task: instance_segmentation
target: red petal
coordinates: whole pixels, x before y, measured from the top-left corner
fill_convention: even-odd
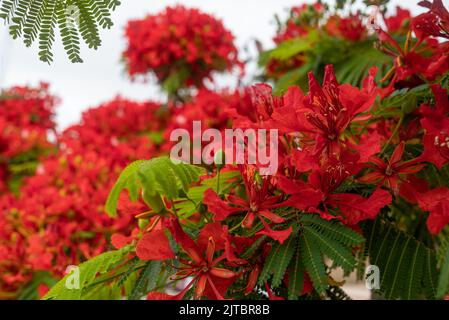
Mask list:
[[[377,189],[368,199],[356,194],[343,193],[330,195],[328,203],[340,209],[348,224],[352,225],[367,219],[374,219],[382,208],[391,203],[392,197],[388,191],[381,189]]]
[[[131,236],[125,236],[122,234],[118,233],[114,233],[111,237],[111,242],[114,247],[114,248],[119,249],[130,243],[133,239],[135,237]]]
[[[285,221],[285,219],[276,214],[273,213],[267,210],[263,210],[258,212],[259,215],[266,218],[272,222],[275,223],[281,223]]]
[[[197,239],[197,244],[200,249],[201,250],[205,251],[208,245],[209,239],[211,236],[215,243],[216,250],[221,250],[225,248],[225,243],[224,238],[225,232],[222,225],[217,222],[215,223],[210,223],[205,225],[202,229]]]
[[[283,230],[275,230],[271,229],[267,223],[262,219],[261,218],[262,223],[264,226],[264,230],[261,231],[256,234],[259,235],[267,235],[267,236],[272,238],[272,239],[276,240],[282,244],[290,235],[292,231],[292,227],[291,226],[287,229]]]
[[[203,296],[207,281],[207,276],[208,275],[204,274],[200,276],[195,286],[195,289],[194,298],[198,300],[199,299]]]
[[[235,208],[230,206],[217,195],[212,189],[205,190],[204,196],[203,203],[207,205],[210,212],[214,213],[214,219],[217,221],[221,221],[225,219],[229,216],[242,210],[241,208]]]
[[[147,296],[147,300],[177,300],[179,299],[177,295],[170,295],[165,293],[157,292],[149,292]]]
[[[370,158],[372,156],[380,152],[381,148],[380,144],[381,136],[376,132],[370,132],[370,133],[363,136],[359,142],[359,144],[355,146],[355,150],[359,153],[360,157],[359,161],[362,162],[367,162]]]
[[[390,164],[393,165],[397,163],[401,160],[405,147],[405,143],[403,140],[395,149],[389,161]]]
[[[430,212],[427,222],[428,230],[433,234],[438,234],[449,222],[449,189],[445,187],[439,187],[417,196],[418,200],[418,205],[422,210]]]
[[[175,256],[170,246],[169,240],[165,234],[164,230],[153,230],[153,231],[144,235],[139,241],[136,247],[136,253],[139,258],[143,260],[162,260],[173,259]]]
[[[211,274],[217,277],[227,279],[232,278],[236,276],[236,273],[230,270],[223,268],[212,267],[210,270]]]

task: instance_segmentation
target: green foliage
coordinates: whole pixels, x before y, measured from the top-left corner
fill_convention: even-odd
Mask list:
[[[290,59],[299,54],[304,53],[311,50],[313,44],[317,39],[317,32],[311,32],[306,36],[301,38],[297,38],[290,40],[285,41],[281,43],[278,47],[265,53],[262,57],[261,63],[266,62],[265,58],[269,60],[274,59],[284,61]]]
[[[279,94],[285,92],[291,85],[298,85],[307,90],[307,74],[310,70],[316,75],[322,75],[325,65],[333,63],[337,78],[340,83],[348,83],[354,86],[361,86],[363,80],[368,74],[369,68],[376,66],[379,70],[375,79],[379,81],[383,71],[391,67],[392,63],[392,58],[377,50],[374,46],[374,38],[370,38],[364,41],[356,42],[355,43],[331,37],[323,33],[316,32],[312,32],[305,36],[282,42],[277,47],[262,54],[258,64],[264,66],[274,59],[281,62],[290,60],[299,55],[302,55],[304,63],[297,68],[288,71],[278,79],[276,80],[274,93]]]
[[[328,221],[321,218],[317,215],[307,214],[302,214],[300,221],[301,226],[300,245],[300,252],[305,268],[311,279],[315,290],[322,296],[329,287],[327,274],[323,256],[326,256],[332,260],[336,266],[341,266],[347,272],[353,271],[356,266],[356,261],[352,254],[352,248],[361,244],[364,242],[364,238],[360,235],[338,222]]]
[[[301,224],[306,228],[313,229],[324,235],[332,241],[341,243],[342,245],[351,246],[356,246],[362,244],[365,240],[363,236],[357,233],[351,229],[338,222],[331,221],[325,220],[321,218],[317,215],[311,214],[305,214],[301,216]]]
[[[304,275],[305,271],[304,266],[302,262],[302,259],[299,245],[297,245],[295,251],[294,258],[292,259],[288,268],[288,276],[289,274],[288,281],[289,279],[288,288],[288,298],[291,300],[296,299],[301,293],[303,289],[304,283]]]
[[[67,286],[67,284],[75,275],[75,271],[73,271],[67,275],[52,287],[50,291],[46,295],[43,299],[52,300],[76,300],[92,298],[93,294],[89,289],[99,275],[104,275],[119,264],[130,251],[130,247],[127,246],[119,250],[107,252],[102,254],[79,265],[78,273],[79,275],[79,288]],[[105,296],[105,290],[109,290],[103,286],[99,286],[99,288],[95,288],[95,291],[100,289],[100,295]],[[112,287],[119,288],[119,286],[110,286]],[[108,295],[112,293],[108,291]]]
[[[444,243],[444,244],[441,248],[441,253],[442,259],[439,276],[437,290],[437,298],[442,299],[449,291],[449,241],[448,241]]]
[[[34,300],[39,299],[38,289],[40,285],[44,284],[48,287],[52,287],[57,282],[49,272],[43,271],[39,271],[34,274],[31,282],[27,284],[25,288],[22,290],[17,298],[19,300]]]
[[[309,275],[314,287],[318,294],[325,295],[329,288],[328,281],[328,272],[324,260],[325,256],[331,259],[336,266],[341,266],[345,271],[350,272],[356,267],[356,260],[353,255],[352,251],[354,247],[358,246],[364,242],[364,238],[360,235],[338,222],[333,222],[322,219],[319,215],[311,214],[302,214],[299,219],[299,232],[295,232],[282,244],[276,242],[265,262],[263,269],[259,278],[259,285],[271,279],[271,285],[274,289],[280,286],[287,270],[289,274],[288,297],[292,299],[298,298],[303,288],[304,276],[305,271]]]
[[[9,34],[15,39],[22,37],[25,45],[29,47],[38,39],[39,45],[39,57],[41,61],[49,63],[53,61],[52,47],[55,40],[55,30],[58,26],[61,36],[63,45],[71,62],[78,63],[82,62],[80,55],[80,35],[89,48],[97,49],[101,44],[101,40],[99,36],[99,29],[111,28],[113,24],[111,17],[111,13],[121,2],[117,0],[0,0],[0,19],[3,19],[9,26]]]
[[[181,217],[186,218],[197,211],[203,200],[204,192],[209,189],[211,189],[218,193],[225,192],[231,188],[232,186],[231,180],[240,177],[240,171],[225,171],[211,178],[204,179],[199,186],[191,187],[185,195],[177,200],[175,204],[176,209],[178,213]]]
[[[354,86],[360,86],[364,77],[367,76],[369,69],[374,66],[378,68],[379,71],[376,80],[379,81],[382,73],[380,70],[387,68],[391,63],[391,58],[385,55],[373,47],[373,42],[369,39],[368,41],[355,43],[349,50],[345,50],[343,54],[344,59],[340,59],[335,65],[336,76],[340,83],[348,83]]]
[[[410,89],[409,88],[405,88],[395,91],[390,95],[386,98],[382,100],[380,107],[372,113],[376,116],[380,116],[386,118],[402,115],[400,114],[409,114],[415,111],[421,104],[430,100],[433,96],[429,87],[427,84],[424,84]]]
[[[262,245],[267,239],[267,236],[264,235],[260,237],[249,246],[245,249],[245,250],[241,255],[242,258],[244,259],[248,259],[253,256]]]
[[[324,263],[322,257],[320,249],[317,244],[316,244],[308,238],[306,233],[301,236],[300,244],[300,254],[304,261],[305,268],[312,281],[314,287],[316,291],[320,294],[324,293],[328,286],[327,276]]]
[[[266,260],[262,271],[259,278],[259,283],[262,284],[266,282],[270,277],[272,275],[271,287],[275,288],[281,285],[281,283],[290,261],[292,258],[295,252],[297,240],[296,236],[292,235],[282,244],[278,242],[275,243],[269,255]]]
[[[153,289],[156,285],[157,280],[159,275],[161,271],[161,261],[148,261],[145,266],[145,267],[140,274],[128,298],[130,300],[139,300],[143,296]]]
[[[401,231],[396,227],[390,223],[384,222],[379,218],[373,223],[367,223],[365,227],[365,234],[368,240],[367,247],[370,259],[370,263],[379,267],[381,280],[379,292],[384,295],[386,299],[394,299],[398,298],[407,299],[414,299],[425,296],[432,298],[436,295],[437,276],[435,252],[427,247],[422,243]]]
[[[117,204],[120,194],[124,189],[128,190],[131,200],[136,201],[139,197],[139,191],[141,188],[150,196],[164,196],[171,200],[178,198],[187,192],[189,187],[192,182],[197,181],[202,170],[201,168],[183,163],[175,164],[167,157],[160,157],[149,160],[139,160],[132,163],[124,169],[110,193],[106,203],[106,212],[111,216],[116,216],[117,210]]]

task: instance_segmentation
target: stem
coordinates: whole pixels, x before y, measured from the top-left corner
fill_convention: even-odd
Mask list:
[[[216,188],[217,190],[217,194],[219,194],[219,189],[220,177],[221,169],[219,169],[217,175],[217,184]]]
[[[404,114],[402,113],[397,124],[392,133],[392,134],[384,146],[381,152],[381,155],[384,154],[388,146],[392,141],[397,134],[403,122],[404,118]]]
[[[130,271],[126,270],[124,271],[107,278],[99,280],[88,285],[87,288],[89,288],[98,284],[100,284],[116,278]],[[135,268],[133,271],[130,272],[134,272],[144,268],[145,266],[146,265]]]
[[[228,232],[230,233],[234,231],[239,227],[240,227],[243,222],[245,219],[245,218],[243,219],[241,220],[243,221],[241,221],[233,227],[231,229],[230,228]],[[246,215],[244,216],[246,217]]]

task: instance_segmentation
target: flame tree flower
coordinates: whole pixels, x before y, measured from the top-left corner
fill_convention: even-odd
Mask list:
[[[208,14],[203,13],[196,9],[189,9],[182,6],[167,7],[163,12],[154,15],[150,15],[143,19],[130,21],[126,28],[126,36],[128,40],[128,46],[123,55],[126,62],[128,72],[130,76],[142,75],[152,72],[164,89],[170,93],[176,93],[180,88],[191,87],[203,87],[205,79],[212,80],[212,73],[228,71],[239,65],[237,50],[233,43],[234,37],[231,32],[226,29],[221,21]]]

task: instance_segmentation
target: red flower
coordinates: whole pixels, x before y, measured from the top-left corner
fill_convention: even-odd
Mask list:
[[[213,212],[215,221],[221,221],[225,219],[229,216],[241,212],[247,212],[242,222],[242,227],[247,228],[252,228],[256,216],[264,226],[264,230],[258,232],[259,235],[266,235],[282,243],[288,238],[292,231],[291,227],[284,230],[273,230],[267,222],[266,219],[271,223],[278,224],[284,222],[285,219],[270,211],[279,206],[280,197],[270,195],[272,187],[268,178],[262,178],[260,185],[255,179],[255,171],[253,167],[248,166],[246,167],[241,167],[241,171],[246,193],[246,198],[242,198],[238,196],[232,195],[228,196],[227,202],[220,199],[216,193],[210,189],[205,192],[203,203],[208,206],[209,211]]]
[[[332,219],[337,218],[344,221],[349,225],[353,225],[365,219],[374,219],[381,209],[390,203],[392,199],[391,195],[385,190],[377,189],[368,199],[358,194],[342,193],[335,193],[335,191],[342,183],[346,178],[358,171],[358,166],[354,166],[346,157],[346,162],[333,161],[326,167],[312,172],[309,176],[307,183],[300,180],[293,181],[284,177],[279,177],[279,186],[283,191],[292,196],[283,204],[292,206],[304,212],[319,213],[323,219]]]
[[[418,203],[420,208],[425,211],[429,211],[430,214],[427,220],[427,226],[429,230],[432,234],[438,234],[442,230],[445,225],[449,224],[449,189],[444,187],[439,187],[431,190],[418,196]]]
[[[396,14],[392,16],[386,17],[384,19],[386,25],[389,32],[394,33],[406,34],[408,30],[409,24],[411,19],[411,15],[409,10],[401,8],[402,7],[397,6],[396,9]]]
[[[365,26],[361,20],[359,15],[358,14],[354,15],[351,15],[347,17],[342,17],[338,15],[334,15],[329,17],[325,25],[325,29],[331,36],[347,40],[356,42],[365,39],[367,35],[367,31]]]
[[[323,4],[319,2],[312,4],[304,4],[300,6],[292,7],[290,10],[290,16],[285,25],[280,29],[276,35],[273,40],[278,44],[282,42],[303,36],[311,30],[316,29],[319,21],[324,14],[325,8]]]
[[[182,6],[167,7],[164,12],[154,15],[150,15],[143,19],[130,21],[126,29],[126,35],[128,39],[128,47],[124,53],[129,73],[132,76],[153,72],[161,83],[172,77],[177,76],[183,86],[193,86],[202,87],[205,78],[210,78],[212,72],[216,71],[220,72],[231,69],[235,66],[240,64],[237,57],[237,50],[233,43],[233,36],[223,25],[221,21],[196,9],[188,9]]]
[[[420,158],[421,161],[428,161],[440,168],[445,164],[449,162],[449,105],[448,94],[445,89],[438,85],[431,86],[435,99],[435,107],[431,108],[427,105],[422,105],[420,111],[422,118],[420,122],[422,127],[426,132],[423,139],[424,151]]]
[[[177,279],[192,278],[184,289],[176,296],[162,296],[151,292],[148,298],[182,299],[186,292],[193,286],[194,288],[194,298],[199,299],[206,295],[210,298],[223,299],[228,287],[237,275],[234,271],[221,266],[228,255],[224,253],[216,257],[215,253],[226,248],[226,243],[227,233],[225,229],[221,228],[219,224],[207,224],[201,231],[196,243],[184,232],[176,219],[172,219],[169,228],[175,240],[182,248],[187,255],[188,259],[178,258],[182,265],[178,270],[174,278]]]
[[[388,88],[410,86],[415,86],[423,82],[422,78],[433,80],[437,76],[445,73],[449,68],[449,57],[447,54],[447,44],[439,42],[433,39],[419,40],[413,44],[411,31],[407,32],[407,37],[403,47],[389,34],[380,28],[376,29],[379,39],[376,47],[385,54],[394,58],[394,65],[385,75],[381,82],[391,80],[390,84]]]
[[[331,64],[326,67],[322,88],[318,83],[313,74],[309,72],[309,93],[304,97],[299,90],[294,96],[294,103],[286,104],[283,108],[275,109],[272,117],[274,121],[273,125],[279,127],[281,131],[288,133],[300,132],[299,139],[303,140],[305,148],[313,147],[312,154],[325,160],[331,157],[338,157],[345,145],[342,135],[352,121],[365,121],[368,117],[359,117],[361,113],[367,112],[372,105],[378,93],[374,81],[374,70],[370,72],[370,76],[364,81],[364,88],[360,90],[349,85],[340,85],[337,81]]]
[[[374,156],[370,158],[370,164],[366,165],[366,167],[373,170],[359,179],[359,182],[376,184],[380,186],[384,185],[390,189],[396,194],[399,194],[400,188],[403,184],[408,184],[407,175],[414,174],[422,170],[427,165],[418,163],[419,159],[418,158],[407,161],[402,161],[402,157],[405,149],[405,142],[401,142],[395,149],[390,159],[386,161]]]
[[[449,13],[443,4],[442,0],[433,0],[433,2],[427,1],[422,1],[418,4],[429,9],[430,10],[426,13],[421,14],[413,19],[412,25],[413,29],[419,37],[433,36],[434,37],[441,37],[449,39]]]

